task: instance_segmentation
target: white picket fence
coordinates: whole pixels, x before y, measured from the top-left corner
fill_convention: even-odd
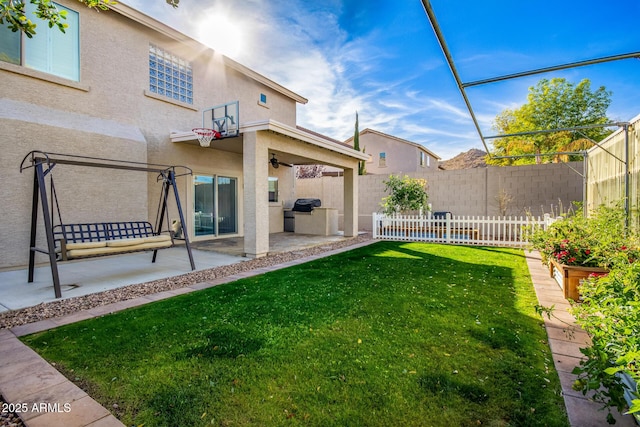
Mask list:
[[[389,216],[379,213],[373,213],[373,238],[385,240],[418,241],[452,244],[492,246],[521,247],[527,247],[529,233],[540,227],[546,228],[553,220],[547,215],[543,217],[491,217],[469,216],[452,216],[447,213],[446,218],[435,218],[430,215],[399,215]]]

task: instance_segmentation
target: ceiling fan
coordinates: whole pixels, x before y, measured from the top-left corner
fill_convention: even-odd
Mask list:
[[[272,153],[272,157],[270,160],[272,167],[277,168],[280,166],[278,165],[283,165],[288,167],[292,167],[294,165],[290,164],[281,162],[275,157],[276,155]]]

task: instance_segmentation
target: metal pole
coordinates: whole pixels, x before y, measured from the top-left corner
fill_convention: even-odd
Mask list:
[[[629,124],[624,124],[625,142],[625,199],[624,203],[625,215],[625,233],[627,232],[629,224],[629,217],[630,213],[629,206],[630,190],[629,167]]]
[[[167,215],[167,222],[168,220],[168,206],[167,206],[169,187],[168,178],[164,176],[161,192],[161,199],[159,202],[160,205],[159,210],[159,217],[156,218],[155,230],[153,231],[159,235],[160,235],[162,231],[162,224],[164,220],[165,214]],[[152,263],[155,263],[157,257],[158,249],[153,250]],[[170,229],[169,224],[167,224],[167,228]],[[169,174],[173,173],[169,170]]]
[[[39,190],[43,215],[43,220],[45,228],[49,258],[53,281],[55,297],[57,298],[61,298],[61,289],[57,265],[54,238],[51,219],[49,213],[43,167],[42,162],[38,162],[35,168]]]
[[[33,190],[32,197],[32,205],[31,226],[30,235],[29,256],[28,279],[28,283],[32,283],[34,280],[35,258],[35,251],[37,236],[37,217],[39,190],[37,167],[41,167],[39,164],[34,170]]]
[[[622,54],[588,60],[559,65],[522,72],[496,77],[487,79],[479,80],[462,84],[463,87],[468,87],[486,84],[516,78],[539,74],[573,68],[584,66],[597,64],[619,60],[634,58],[640,58],[640,52],[631,52],[633,53]]]
[[[586,217],[588,211],[587,207],[588,201],[588,152],[584,150],[583,165],[583,215]]]
[[[462,82],[454,64],[451,54],[445,41],[434,12],[432,8],[429,0],[422,0],[422,3],[428,18],[444,56],[467,108],[480,138],[487,153],[491,153],[490,152],[477,120],[463,86]]]
[[[194,260],[189,239],[188,234],[187,228],[180,200],[176,182],[175,177],[175,173],[172,169],[168,174],[168,180],[173,189],[178,212],[180,221],[181,221],[185,244],[190,262],[191,269],[194,270],[196,269]]]
[[[577,126],[569,128],[564,128],[541,130],[521,132],[516,133],[508,134],[485,136],[484,139],[493,139],[510,137],[532,135],[559,132],[571,132],[579,130],[608,127],[619,126],[617,127],[623,126],[627,123],[624,122],[611,122],[609,123]]]

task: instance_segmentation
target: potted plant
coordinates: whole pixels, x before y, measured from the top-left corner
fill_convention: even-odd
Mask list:
[[[613,258],[621,249],[628,247],[627,237],[623,231],[625,216],[624,210],[617,206],[613,207],[599,206],[587,218],[580,212],[566,215],[557,220],[545,229],[536,230],[529,241],[532,247],[541,253],[543,260],[549,267],[551,277],[555,278],[559,285],[563,289],[564,297],[576,301],[580,300],[579,285],[592,274],[603,274],[607,272]]]

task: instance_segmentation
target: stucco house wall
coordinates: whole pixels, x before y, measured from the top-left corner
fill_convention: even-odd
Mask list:
[[[367,128],[361,131],[359,135],[359,143],[360,149],[370,156],[370,161],[366,162],[366,170],[367,174],[384,174],[397,173],[428,172],[438,170],[438,161],[441,158],[422,145],[400,138]],[[353,146],[353,137],[344,142]],[[381,162],[381,156],[384,152],[384,162]]]
[[[244,152],[246,134],[212,143],[210,148],[174,140],[172,135],[202,126],[202,110],[232,101],[239,101],[240,123],[280,123],[285,128],[296,126],[296,103],[307,103],[306,99],[246,67],[211,50],[165,25],[123,4],[117,4],[110,10],[99,13],[71,0],[58,0],[60,4],[79,13],[80,80],[73,81],[0,60],[0,78],[5,89],[0,96],[0,131],[3,137],[0,143],[0,178],[4,183],[0,210],[3,220],[0,242],[0,269],[25,265],[28,258],[33,173],[31,168],[21,174],[19,168],[21,159],[32,150],[169,165],[183,165],[192,169],[194,174],[231,177],[237,179],[237,236],[246,232],[247,212],[243,190],[246,186],[247,168],[256,169],[256,165],[248,163]],[[154,220],[160,195],[160,186],[154,174],[74,167],[58,165],[53,172],[64,222]],[[151,93],[149,89],[149,45],[156,46],[191,63],[193,71],[193,105]],[[264,144],[265,152],[260,161],[265,181],[272,172],[279,176],[282,202],[293,199],[293,173],[288,167],[275,172],[267,170],[269,148]],[[193,225],[193,177],[184,175],[177,180],[188,228]],[[264,212],[255,212],[253,217],[270,217],[268,204],[260,205]],[[343,167],[353,167],[357,162],[347,155],[348,160],[336,162]],[[300,144],[297,134],[287,140],[290,145]],[[37,246],[45,246],[41,226]],[[37,253],[37,262],[45,262],[46,256]],[[176,208],[170,204],[171,214],[175,218]],[[251,184],[250,188],[260,191],[262,187]],[[289,147],[280,144],[284,153]]]

